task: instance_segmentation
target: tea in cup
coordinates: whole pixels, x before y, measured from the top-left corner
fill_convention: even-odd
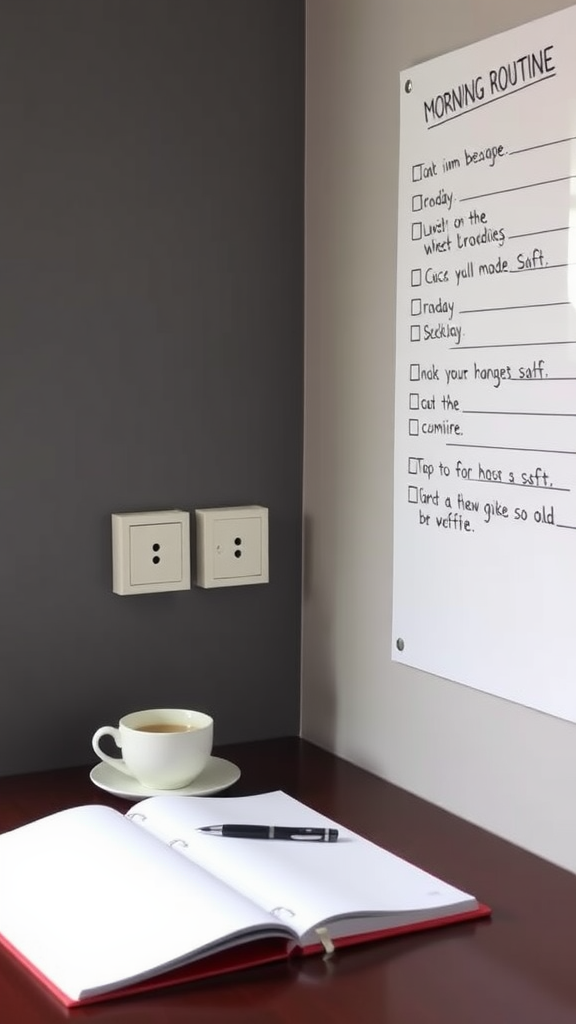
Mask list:
[[[107,726],[100,727],[93,736],[92,747],[101,760],[119,771],[134,778],[147,788],[172,790],[184,787],[200,775],[206,766],[211,754],[213,742],[213,719],[203,712],[181,709],[161,708],[133,712],[121,717],[117,727]],[[111,757],[100,748],[100,738],[110,734],[122,753],[122,757]]]

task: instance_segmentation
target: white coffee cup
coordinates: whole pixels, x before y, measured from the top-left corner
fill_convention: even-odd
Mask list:
[[[92,740],[93,749],[102,760],[119,771],[134,778],[147,788],[171,790],[184,787],[194,780],[205,768],[211,755],[213,740],[213,719],[207,714],[193,710],[161,708],[133,712],[122,717],[117,727],[103,726],[96,731]],[[122,752],[122,757],[111,757],[100,748],[100,738],[110,734]]]

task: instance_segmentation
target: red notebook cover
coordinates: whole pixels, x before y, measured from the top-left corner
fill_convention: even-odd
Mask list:
[[[325,947],[320,943],[302,949],[296,947],[289,953],[285,939],[263,939],[241,944],[139,982],[120,987],[104,993],[81,1000],[73,1000],[54,985],[10,944],[1,934],[0,943],[49,991],[66,1007],[85,1006],[100,1002],[113,1000],[177,985],[201,980],[285,960],[292,956],[308,956],[325,952]],[[368,932],[334,940],[335,951],[349,946],[378,941],[409,933],[430,930],[462,922],[489,917],[492,912],[488,906],[480,904],[477,909],[463,913],[374,932]]]

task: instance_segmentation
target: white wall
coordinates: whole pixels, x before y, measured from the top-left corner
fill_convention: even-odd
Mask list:
[[[391,662],[393,429],[395,294],[399,116],[398,72],[406,67],[568,6],[549,0],[310,0],[307,4],[305,537],[305,580],[303,640],[303,736],[348,759],[555,862],[576,871],[576,726]]]

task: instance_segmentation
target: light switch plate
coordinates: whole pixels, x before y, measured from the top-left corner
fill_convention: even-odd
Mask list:
[[[190,563],[189,512],[173,509],[156,512],[120,513],[112,514],[113,590],[115,594],[126,595],[183,590],[189,590],[191,585]]]
[[[195,582],[199,587],[210,588],[265,583],[269,581],[268,537],[268,509],[262,506],[255,506],[197,509],[195,513],[197,534],[197,558]]]

